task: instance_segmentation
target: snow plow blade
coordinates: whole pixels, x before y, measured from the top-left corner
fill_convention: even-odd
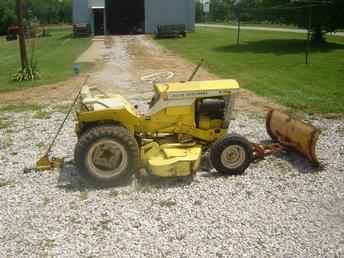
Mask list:
[[[267,131],[273,141],[277,142],[282,145],[284,149],[292,151],[296,151],[305,157],[310,161],[315,164],[319,164],[316,154],[316,145],[320,135],[320,130],[311,125],[299,120],[295,119],[284,113],[276,110],[270,110],[267,116],[266,125]]]

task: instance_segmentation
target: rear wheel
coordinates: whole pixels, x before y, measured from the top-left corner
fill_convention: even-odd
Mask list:
[[[211,162],[215,169],[221,173],[228,174],[240,174],[244,172],[249,166],[253,159],[253,150],[251,145],[249,141],[245,138],[239,135],[235,134],[231,134],[222,139],[215,142],[211,149],[210,158]]]
[[[82,176],[92,183],[104,185],[116,185],[121,183],[130,178],[137,168],[139,161],[139,152],[138,145],[134,137],[130,135],[127,129],[119,126],[99,126],[89,130],[82,135],[75,149],[75,158],[77,169]]]

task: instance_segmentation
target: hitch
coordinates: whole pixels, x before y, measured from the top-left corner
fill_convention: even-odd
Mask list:
[[[35,170],[38,171],[45,171],[55,169],[60,169],[63,167],[64,163],[64,158],[54,158],[56,157],[49,158],[49,154],[46,154],[37,161]]]
[[[57,169],[62,168],[64,163],[64,158],[62,158],[50,157],[50,155],[51,151],[54,146],[57,139],[61,132],[75,105],[76,105],[79,98],[81,94],[82,89],[79,89],[78,93],[70,107],[63,121],[59,127],[44,156],[43,156],[37,161],[35,166],[31,168],[24,168],[24,173],[29,173],[32,171],[45,171]],[[84,86],[87,82],[89,78],[89,76],[87,76],[82,86]]]

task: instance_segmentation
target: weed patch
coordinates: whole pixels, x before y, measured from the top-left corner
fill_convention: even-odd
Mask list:
[[[12,126],[13,124],[13,122],[6,119],[1,119],[0,117],[0,129],[6,129]]]
[[[168,207],[168,208],[172,207],[176,205],[176,201],[172,200],[162,200],[164,201],[160,201],[159,204],[161,207]]]
[[[40,111],[36,111],[33,115],[33,118],[36,119],[46,119],[50,118],[50,113],[46,111],[38,110]]]
[[[70,106],[68,105],[56,105],[58,106],[54,106],[53,109],[54,112],[67,113],[69,110]]]
[[[13,142],[10,136],[7,136],[3,139],[2,144],[4,148],[8,148],[12,146],[13,144]],[[1,143],[0,141],[0,145],[1,147]]]
[[[0,112],[12,112],[17,113],[33,111],[39,111],[43,108],[41,105],[31,104],[22,104],[20,105],[8,105],[0,106]]]
[[[83,202],[84,201],[88,199],[88,192],[86,191],[81,191],[80,194],[80,198]]]
[[[13,185],[15,183],[13,181],[5,180],[0,180],[0,188]]]

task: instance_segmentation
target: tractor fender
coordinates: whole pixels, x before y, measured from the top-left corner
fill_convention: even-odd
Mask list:
[[[121,110],[108,109],[104,110],[78,113],[78,121],[80,132],[84,132],[83,128],[88,128],[100,125],[108,124],[109,125],[120,125],[123,127],[127,128],[130,134],[134,135],[135,131],[135,127],[139,124],[139,118],[130,112],[126,110]]]

